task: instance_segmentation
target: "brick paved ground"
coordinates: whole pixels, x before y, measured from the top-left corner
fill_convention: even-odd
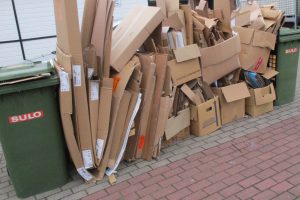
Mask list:
[[[197,153],[164,166],[140,175],[96,193],[82,199],[87,200],[101,199],[104,200],[122,199],[127,200],[145,199],[143,200],[160,199],[178,200],[180,199],[189,200],[204,199],[202,200],[235,199],[246,200],[250,199],[257,200],[266,200],[270,199],[283,200],[290,200],[300,196],[300,116],[296,116],[255,132]]]
[[[285,200],[294,199],[299,193],[300,186],[299,139],[299,132],[300,98],[300,81],[298,77],[296,98],[293,103],[280,107],[276,107],[273,112],[257,118],[246,118],[235,123],[227,125],[213,134],[202,138],[192,137],[164,149],[160,158],[150,162],[139,160],[133,163],[122,163],[118,175],[118,185],[111,187],[106,181],[95,184],[86,185],[77,175],[73,176],[68,184],[60,188],[28,198],[29,199],[57,199],[72,200],[84,198],[102,198],[101,194],[107,197],[113,193],[117,199],[143,199],[139,197],[145,194],[144,199],[151,198],[163,199],[172,198],[180,199],[205,196],[214,200],[225,199],[265,199],[269,196]],[[5,160],[0,146],[0,200],[13,199],[18,199],[12,186],[7,173]],[[124,187],[129,191],[137,191],[131,193],[125,192]]]

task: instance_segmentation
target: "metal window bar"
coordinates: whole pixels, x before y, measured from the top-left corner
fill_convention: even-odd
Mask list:
[[[14,0],[11,0],[12,5],[13,9],[14,16],[17,29],[18,37],[18,39],[16,40],[12,40],[0,41],[0,44],[15,43],[20,43],[20,46],[22,54],[23,60],[26,60],[26,54],[23,43],[29,41],[40,40],[54,38],[57,36],[55,35],[51,35],[42,37],[38,37],[30,38],[23,39],[22,36],[19,23],[17,12],[16,5]]]

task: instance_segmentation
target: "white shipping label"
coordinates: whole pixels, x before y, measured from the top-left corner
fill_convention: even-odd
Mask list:
[[[99,82],[97,81],[92,81],[91,84],[90,99],[92,101],[100,100],[99,99]]]
[[[236,27],[236,19],[232,19],[231,22],[231,27]]]
[[[83,150],[82,152],[84,164],[85,168],[88,169],[93,168],[93,158],[92,151],[90,150]]]
[[[182,32],[176,32],[176,48],[183,48],[184,47],[184,43],[183,36]]]
[[[101,159],[102,154],[104,147],[104,140],[101,139],[97,139],[96,144],[96,155],[99,160]]]
[[[93,176],[84,168],[80,168],[76,170],[78,171],[78,172],[81,177],[87,181],[91,181],[93,178]]]
[[[70,90],[69,77],[68,73],[64,72],[65,71],[61,71],[59,72],[60,82],[60,92],[69,92]]]
[[[91,79],[94,73],[94,69],[92,68],[88,68],[88,79]]]
[[[81,85],[81,66],[79,65],[73,65],[73,85],[76,87],[80,87]]]

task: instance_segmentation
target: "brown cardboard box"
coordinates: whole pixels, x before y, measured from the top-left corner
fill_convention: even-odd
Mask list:
[[[221,117],[222,121],[222,125],[229,123],[242,118],[245,116],[245,98],[250,97],[250,95],[249,91],[245,82],[242,82],[219,88],[214,87],[212,88],[214,93],[219,97],[220,103]]]
[[[273,103],[276,98],[275,90],[273,84],[270,84],[270,85],[263,88],[252,89],[252,88],[249,89],[251,97],[250,95],[250,97],[246,99],[246,113],[253,117],[256,117],[264,114],[273,110]]]
[[[187,109],[180,111],[177,116],[174,116],[169,119],[168,119],[165,131],[165,134],[166,140],[170,140],[171,138],[175,136],[181,131],[186,128],[190,126],[190,116],[191,116],[189,107]]]
[[[221,127],[221,121],[220,112],[219,99],[218,97],[214,97],[214,98],[207,101],[196,106],[195,105],[191,105],[191,134],[192,134],[196,136],[204,136],[214,132],[215,131]]]
[[[98,66],[99,70],[97,71],[101,71],[104,77],[108,78],[109,76],[110,64],[110,55],[112,31],[113,16],[114,6],[114,2],[110,0],[103,0],[98,2],[94,21],[94,25],[92,34],[91,39],[91,43],[95,46],[96,50],[96,53],[98,57]]]
[[[156,0],[156,6],[161,8],[161,10],[163,13],[166,18],[167,16],[167,12],[166,5],[167,7],[166,2],[166,0]]]
[[[175,12],[173,11],[178,11],[179,9],[179,1],[170,0],[166,0],[166,5],[167,15],[168,17],[172,15],[169,13]]]
[[[96,148],[96,153],[95,153],[97,158],[96,163],[98,167],[99,165],[103,155],[108,136],[109,128],[110,121],[111,107],[113,88],[113,79],[109,78],[104,78],[101,82],[100,97],[100,101],[98,113],[99,117],[98,118],[97,135]]]
[[[187,45],[190,45],[194,43],[193,36],[193,20],[191,7],[188,5],[180,5],[180,9],[184,11],[185,23],[186,35]]]
[[[66,69],[70,75],[72,70],[73,77],[74,99],[75,114],[77,133],[82,154],[85,168],[91,168],[95,166],[94,164],[93,147],[92,143],[90,122],[89,118],[87,96],[85,78],[84,70],[83,65],[83,60],[81,42],[81,37],[79,28],[78,15],[77,5],[76,1],[60,0],[54,0],[55,14],[57,37],[57,45],[60,50],[64,53],[71,56],[72,69]],[[60,65],[63,61],[58,56],[58,62]]]
[[[224,21],[225,22],[223,22],[226,27],[230,28],[231,26],[231,14],[234,9],[235,5],[234,0],[214,0],[214,9],[221,9],[223,11]]]
[[[240,36],[242,46],[242,50],[240,54],[240,60],[242,68],[253,71],[261,73],[264,73],[267,69],[270,52],[272,50],[274,50],[276,42],[276,35],[267,32],[255,30],[254,29],[239,27],[235,27],[234,30],[237,31]]]
[[[98,171],[97,180],[102,180],[104,176],[106,168],[108,165],[110,154],[111,149],[112,147],[113,139],[116,129],[117,118],[119,111],[121,100],[125,91],[125,89],[130,78],[133,72],[136,67],[140,66],[140,63],[137,57],[133,57],[125,66],[121,72],[114,76],[120,80],[115,84],[114,88],[111,106],[110,124],[109,131],[108,139],[107,140],[104,154],[99,167],[98,166]]]
[[[115,71],[120,72],[135,53],[137,49],[141,47],[148,37],[163,20],[164,19],[164,15],[158,7],[151,7],[137,6],[132,9],[129,15],[123,19],[122,23],[113,31],[112,42],[111,65]]]
[[[241,48],[240,39],[238,35],[234,35],[233,37],[221,43],[211,47],[205,48],[200,48],[201,58],[201,64],[203,80],[209,84],[210,84],[226,75],[231,72],[240,67],[239,52],[240,54]]]
[[[274,5],[266,5],[261,7],[262,14],[264,18],[265,22],[265,31],[272,33],[277,35],[278,31],[283,24],[284,22],[284,12],[275,8]]]
[[[180,85],[197,78],[201,77],[201,70],[199,60],[200,54],[199,49],[196,44],[195,44],[174,50],[174,52],[176,59],[172,60],[168,62],[168,67],[170,71],[172,80],[173,81],[173,85],[176,86]]]
[[[200,5],[196,6],[196,10],[198,14],[204,17],[208,18],[208,2],[205,0],[200,0],[199,4]]]
[[[65,55],[58,51],[58,56],[62,62],[61,65],[54,63],[60,78],[60,90],[59,94],[60,110],[62,125],[67,146],[72,160],[78,172],[82,177],[85,181],[89,182],[93,181],[94,177],[85,169],[81,153],[75,137],[74,128],[71,116],[73,113],[72,99],[71,74],[70,74],[63,70],[63,68],[71,68],[71,56]]]
[[[108,165],[109,168],[113,168],[113,167],[115,163],[115,157],[116,159],[118,149],[121,142],[121,138],[124,128],[127,114],[131,98],[131,93],[125,90],[125,91],[121,100],[115,125],[115,131],[112,137],[113,137],[113,139],[111,145],[112,147],[110,153]]]
[[[83,49],[89,46],[91,43],[92,34],[94,25],[94,21],[96,13],[97,5],[97,0],[88,0],[90,1],[85,1],[83,16],[81,29],[82,31],[81,37],[82,41],[82,47]]]
[[[134,119],[137,113],[140,106],[141,101],[140,86],[142,76],[141,69],[137,67],[134,71],[132,76],[129,82],[126,90],[130,92],[131,94],[131,99],[129,105],[123,130],[121,137],[120,143],[115,146],[119,146],[118,150],[117,151],[117,155],[115,158],[114,163],[114,168],[116,168],[119,164],[119,159],[120,161],[123,157],[125,150],[125,148],[128,142],[129,133],[132,126],[134,122]]]
[[[95,152],[96,148],[97,135],[98,121],[98,117],[99,101],[100,81],[98,80],[89,80],[89,94],[89,110],[91,126],[92,139],[93,149]],[[97,160],[96,153],[94,153],[94,158],[95,162]]]
[[[158,120],[160,105],[161,96],[163,92],[163,90],[167,68],[168,55],[166,54],[156,54],[155,56],[156,72],[156,76],[155,89],[153,95],[153,99],[151,103],[151,109],[150,120],[147,128],[147,132],[145,140],[145,147],[143,153],[143,158],[148,160],[152,159],[153,151],[154,147],[158,144],[155,144],[155,138],[157,138],[156,134],[160,135],[162,134],[157,132],[157,127],[163,122]]]
[[[150,116],[150,113],[155,86],[156,78],[155,74],[156,70],[156,65],[153,60],[152,54],[140,54],[139,57],[141,64],[141,69],[143,74],[141,82],[141,86],[142,100],[141,105],[139,111],[135,120],[136,135],[130,138],[129,139],[125,155],[125,159],[129,161],[135,160],[137,158],[141,158],[142,154],[145,144],[145,139]]]
[[[157,125],[155,136],[156,136],[154,142],[154,147],[153,158],[157,158],[160,154],[161,145],[161,141],[163,136],[164,135],[167,124],[167,122],[169,115],[171,99],[169,96],[165,96],[167,97],[161,97],[160,104],[160,106],[158,116],[158,120],[157,120],[159,123]]]

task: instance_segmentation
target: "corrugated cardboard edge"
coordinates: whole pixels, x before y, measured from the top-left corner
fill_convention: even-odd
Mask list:
[[[174,50],[175,57],[177,62],[182,62],[193,59],[198,58],[201,56],[200,51],[198,45],[194,44],[190,45],[189,45],[182,48],[178,48]]]
[[[193,34],[193,24],[192,11],[190,6],[188,5],[180,5],[180,9],[184,11],[185,18],[186,30],[187,44],[190,45],[188,44],[192,44],[194,43]]]
[[[167,125],[167,121],[169,116],[171,100],[172,99],[168,96],[164,97],[161,97],[160,102],[160,106],[158,116],[158,123],[155,135],[156,136],[154,142],[154,149],[152,154],[154,158],[157,158],[160,154],[161,144],[161,140],[163,136]]]
[[[162,93],[164,85],[165,77],[167,69],[168,54],[158,54],[155,56],[156,70],[156,79],[155,88],[153,96],[153,100],[151,110],[150,121],[147,130],[147,132],[145,140],[145,147],[143,153],[143,158],[148,160],[152,159],[152,155],[154,146],[155,146],[154,141],[155,143],[155,137],[158,121],[159,108],[160,100]]]
[[[126,89],[121,100],[120,105],[118,112],[117,118],[116,119],[114,135],[113,133],[112,138],[113,136],[109,158],[108,165],[109,168],[113,168],[114,164],[115,166],[115,161],[121,140],[122,135],[125,125],[125,123],[128,111],[130,106],[130,102],[132,97],[131,93],[128,91]]]
[[[109,129],[110,117],[111,111],[111,107],[113,88],[113,79],[108,78],[104,78],[101,83],[100,95],[100,99],[99,112],[98,110],[99,116],[98,121],[97,136],[97,140],[103,141],[103,146],[96,149],[96,155],[99,155],[96,162],[97,166],[99,166],[102,158],[106,143],[108,135]]]
[[[110,124],[108,138],[105,149],[103,158],[102,159],[98,168],[97,180],[103,180],[103,179],[109,159],[110,153],[112,147],[113,135],[115,131],[115,125],[119,108],[121,99],[123,95],[127,84],[131,75],[136,67],[140,65],[140,63],[137,57],[134,57],[124,68],[118,75],[115,75],[120,77],[120,80],[118,84],[113,93],[112,104],[111,109]]]
[[[168,119],[167,124],[165,131],[165,135],[167,141],[168,140],[175,136],[177,134],[182,130],[190,126],[190,109],[188,108],[182,111],[178,112],[178,116]]]
[[[85,2],[83,14],[82,24],[81,28],[82,32],[81,36],[82,42],[82,47],[83,49],[89,46],[91,42],[92,33],[93,31],[94,21],[96,13],[97,4],[97,0],[89,0]]]
[[[227,102],[228,103],[243,99],[244,99],[251,96],[250,95],[249,91],[245,82],[241,82],[241,83],[234,84],[224,87],[221,88],[221,90]]]
[[[70,91],[68,92],[64,92],[60,91],[59,96],[60,108],[60,112],[62,124],[63,129],[66,142],[71,158],[78,172],[86,172],[86,174],[85,175],[81,173],[80,174],[85,181],[90,182],[94,181],[94,177],[85,170],[81,153],[80,152],[75,136],[73,124],[71,116],[72,114],[72,100],[71,79],[71,75],[64,71],[59,67],[57,63],[55,63],[55,66],[59,74],[62,71],[68,74]],[[67,65],[71,65],[71,60],[67,61],[71,58],[66,57],[66,59],[63,63],[62,62],[63,66],[68,67]]]

